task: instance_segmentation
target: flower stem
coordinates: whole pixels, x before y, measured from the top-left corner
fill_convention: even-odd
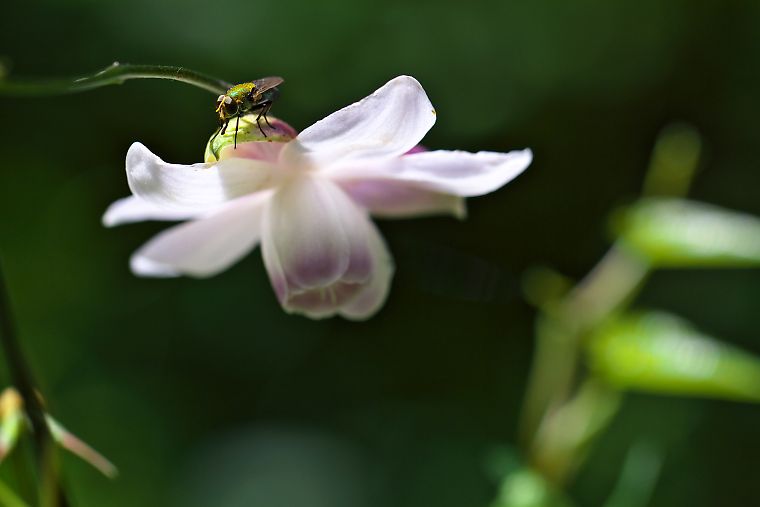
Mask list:
[[[182,82],[192,85],[216,94],[223,94],[232,84],[182,67],[155,65],[144,65],[122,64],[115,62],[113,64],[93,74],[73,79],[33,80],[7,80],[0,78],[0,95],[28,96],[53,95],[73,93],[86,91],[105,86],[121,84],[130,79],[164,79]]]
[[[42,493],[54,486],[53,496],[48,492],[42,496],[53,499],[48,504],[63,507],[68,505],[64,494],[58,483],[56,470],[52,467],[52,456],[54,452],[54,442],[46,421],[45,412],[38,388],[17,337],[4,275],[1,263],[0,265],[0,341],[5,352],[5,358],[13,384],[21,395],[24,401],[25,411],[29,419],[34,438]]]

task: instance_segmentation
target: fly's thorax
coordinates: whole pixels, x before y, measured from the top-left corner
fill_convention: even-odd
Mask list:
[[[255,89],[255,85],[251,82],[247,82],[233,86],[227,91],[227,95],[234,100],[241,101]]]
[[[282,144],[288,142],[296,136],[297,132],[287,123],[274,117],[268,117],[270,127],[262,117],[257,123],[258,113],[240,116],[239,125],[237,131],[237,148],[234,140],[236,119],[232,119],[229,126],[224,134],[213,134],[206,145],[204,160],[208,162],[213,162],[227,158],[236,157],[241,157],[263,159],[269,158],[269,154],[279,153]],[[259,125],[266,135],[262,135]]]
[[[255,99],[254,101],[256,87],[254,83],[249,82],[236,85],[227,90],[225,94],[219,96],[217,100],[217,107],[216,111],[221,121],[236,117],[241,114],[245,114],[255,107]]]

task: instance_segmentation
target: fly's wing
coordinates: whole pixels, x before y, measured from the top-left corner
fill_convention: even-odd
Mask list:
[[[271,89],[279,85],[284,82],[284,78],[277,76],[271,76],[252,81],[255,87],[255,93],[261,93]]]

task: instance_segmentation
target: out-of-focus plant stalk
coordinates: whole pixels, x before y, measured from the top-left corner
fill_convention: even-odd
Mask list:
[[[577,389],[580,382],[577,372],[581,346],[590,332],[616,312],[626,307],[638,293],[651,270],[650,263],[618,240],[583,280],[561,297],[538,301],[540,312],[536,329],[536,349],[520,423],[520,443],[531,465],[547,479],[560,486],[566,482],[577,467],[592,439],[611,421],[619,406],[617,402],[598,388],[594,397],[590,397],[587,389]],[[657,140],[644,183],[643,196],[663,195],[681,197],[686,195],[698,165],[701,145],[698,133],[690,126],[675,124],[664,129]],[[555,435],[569,430],[579,427],[577,442],[565,435]],[[588,434],[582,430],[584,426],[589,429]]]
[[[676,123],[665,127],[660,134],[654,148],[644,184],[643,192],[645,196],[656,196],[685,197],[688,193],[694,174],[697,170],[702,149],[700,135],[694,128],[686,124]]]
[[[5,361],[8,367],[12,382],[21,395],[24,402],[34,438],[39,480],[39,502],[42,507],[66,507],[68,503],[58,480],[58,473],[55,461],[55,451],[53,438],[46,421],[46,416],[41,397],[32,373],[17,337],[14,323],[11,312],[11,307],[2,266],[0,264],[0,338],[5,354]]]
[[[35,505],[43,507],[66,507],[68,502],[59,481],[56,449],[38,388],[17,337],[4,276],[0,265],[0,341],[5,353],[5,358],[13,384],[21,395],[33,434],[37,469],[36,480],[38,487]],[[73,79],[31,80],[8,79],[4,68],[0,68],[0,96],[37,96],[66,94],[86,91],[106,86],[120,84],[132,79],[162,79],[183,82],[216,94],[223,94],[232,84],[182,67],[150,65],[136,65],[115,63],[93,74]],[[94,464],[108,475],[113,475],[116,469],[103,459],[96,459]],[[101,457],[77,442],[75,451],[84,451],[88,460]],[[19,482],[26,486],[35,479],[27,481],[26,474],[20,474]],[[26,496],[30,496],[28,488],[24,487]],[[67,442],[72,443],[70,437]]]
[[[223,94],[232,84],[182,67],[151,65],[120,64],[116,62],[111,65],[93,74],[73,79],[35,80],[8,80],[0,76],[0,95],[28,96],[51,95],[65,94],[86,91],[105,86],[121,84],[128,80],[135,79],[163,79],[177,81],[192,85],[215,94]]]
[[[605,255],[591,272],[571,291],[562,300],[546,307],[537,327],[537,340],[536,353],[522,416],[520,441],[534,465],[553,482],[561,484],[565,481],[574,464],[564,449],[556,454],[557,460],[562,453],[562,465],[553,462],[552,452],[536,440],[539,435],[539,429],[550,426],[562,431],[560,426],[551,422],[551,418],[560,412],[572,399],[580,346],[585,336],[607,317],[624,306],[634,298],[649,273],[649,267],[646,262],[620,244],[615,244]]]

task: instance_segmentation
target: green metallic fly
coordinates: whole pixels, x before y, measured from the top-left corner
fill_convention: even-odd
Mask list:
[[[226,93],[218,97],[216,111],[219,121],[219,128],[210,141],[220,134],[224,134],[232,118],[236,118],[234,145],[236,149],[236,140],[240,117],[252,112],[258,111],[256,122],[263,136],[267,137],[259,122],[262,116],[269,128],[273,128],[267,119],[267,115],[273,103],[280,95],[277,86],[284,82],[283,78],[276,76],[272,76],[236,85],[230,88]]]

